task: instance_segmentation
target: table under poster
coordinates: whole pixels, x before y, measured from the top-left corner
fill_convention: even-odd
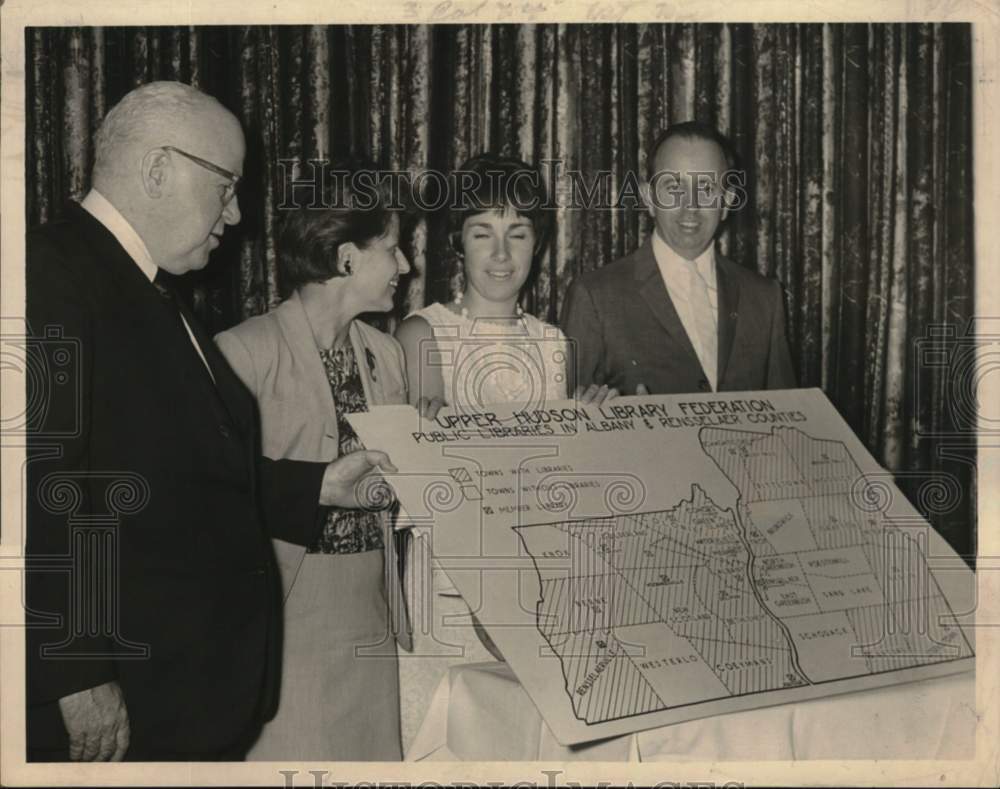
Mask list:
[[[497,406],[475,412],[444,409],[432,420],[421,419],[410,406],[383,407],[349,417],[366,447],[387,450],[400,473],[387,476],[412,523],[433,523],[435,557],[488,632],[558,742],[566,746],[700,718],[958,673],[974,666],[973,632],[962,624],[974,608],[974,576],[902,495],[818,389],[620,398],[597,406],[571,402]]]

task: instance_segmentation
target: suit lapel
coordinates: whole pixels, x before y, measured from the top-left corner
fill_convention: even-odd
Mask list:
[[[353,320],[349,329],[349,336],[357,362],[361,379],[366,402],[369,408],[383,401],[380,377],[375,373],[375,356],[365,343],[357,320]]]
[[[334,447],[338,439],[336,409],[328,378],[299,295],[296,291],[276,308],[275,314],[294,362],[294,368],[300,371],[305,382],[302,387],[303,394],[311,399],[316,413],[326,415],[326,436],[334,441]]]
[[[119,290],[115,308],[146,335],[150,336],[150,353],[157,357],[169,357],[163,363],[177,375],[183,375],[185,383],[203,387],[217,397],[216,390],[188,336],[181,338],[178,332],[177,316],[155,287],[107,228],[80,206],[73,204],[70,211],[84,226],[94,248],[108,269]],[[197,330],[197,322],[188,317],[193,332]]]
[[[70,210],[78,220],[85,223],[94,245],[110,268],[114,278],[127,296],[122,303],[123,308],[137,307],[136,317],[147,331],[151,331],[160,338],[155,344],[156,353],[168,356],[170,369],[183,373],[186,381],[192,385],[198,387],[243,430],[252,422],[252,411],[238,408],[241,403],[239,383],[197,320],[180,297],[175,300],[212,371],[211,376],[182,327],[178,327],[173,309],[119,243],[112,233],[80,206],[74,204]]]
[[[717,304],[718,322],[718,351],[717,390],[721,390],[732,349],[737,325],[740,293],[738,285],[727,269],[729,261],[720,254],[716,253]]]
[[[213,391],[214,396],[233,421],[245,434],[252,421],[252,408],[248,408],[248,402],[244,387],[216,347],[214,342],[207,334],[198,320],[182,301],[178,301],[180,309],[192,331],[211,372],[210,376],[201,358],[196,359],[202,376]],[[192,346],[192,350],[197,357],[197,352]]]
[[[701,365],[697,355],[673,304],[653,254],[651,237],[647,239],[636,253],[635,278],[639,294],[667,334],[688,358],[690,363],[701,369]],[[664,354],[669,353],[669,349],[663,349]]]

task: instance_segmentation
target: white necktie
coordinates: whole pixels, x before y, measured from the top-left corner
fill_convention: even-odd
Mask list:
[[[691,310],[698,339],[699,360],[714,392],[717,387],[717,324],[715,311],[712,307],[707,284],[694,261],[685,261],[690,283],[689,295]]]

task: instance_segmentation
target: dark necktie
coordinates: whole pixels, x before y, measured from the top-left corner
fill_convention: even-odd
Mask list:
[[[191,345],[197,354],[201,363],[214,383],[214,375],[209,367],[206,359],[194,336],[193,329],[189,328],[191,319],[186,317],[186,309],[172,284],[170,275],[163,270],[158,268],[153,283],[174,318],[183,338]]]
[[[179,299],[172,285],[169,281],[169,275],[166,274],[163,269],[157,269],[157,272],[153,280],[153,284],[168,307],[169,312],[176,320],[177,324],[183,331],[185,337],[188,337],[187,329],[184,324],[179,305]]]

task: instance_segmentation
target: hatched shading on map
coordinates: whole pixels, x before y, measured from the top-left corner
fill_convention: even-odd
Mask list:
[[[721,428],[701,428],[700,447],[737,490],[735,510],[718,505],[695,483],[689,497],[668,510],[515,528],[531,558],[554,555],[569,556],[568,568],[536,562],[540,592],[536,610],[538,631],[558,658],[576,719],[592,725],[709,701],[826,683],[971,657],[973,652],[929,569],[920,539],[859,502],[856,488],[861,472],[843,443],[816,439],[795,428],[775,427],[768,433]]]

